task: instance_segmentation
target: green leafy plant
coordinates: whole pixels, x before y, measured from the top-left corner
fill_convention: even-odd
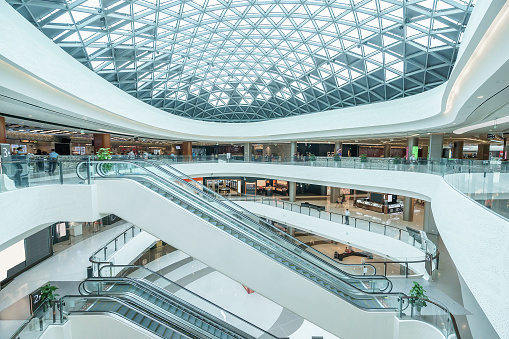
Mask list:
[[[335,162],[336,161],[340,161],[340,156],[337,154],[335,154],[333,158]]]
[[[55,300],[58,295],[59,297],[59,294],[54,294],[55,291],[60,288],[53,286],[48,283],[48,284],[45,285],[41,287],[41,301],[43,302],[47,300]]]
[[[418,283],[414,281],[413,283],[414,285],[411,289],[409,295],[410,293],[410,304],[416,307],[417,311],[420,312],[421,308],[427,306],[426,301],[429,298],[423,293],[426,292],[423,287]]]
[[[96,154],[99,161],[103,161],[112,159],[112,154],[110,149],[108,148],[100,148],[97,152]],[[101,164],[101,168],[104,173],[106,173],[112,169],[113,165],[112,163],[104,163],[106,164]]]
[[[316,160],[316,156],[314,154],[310,154],[309,159],[311,161],[315,161]]]
[[[396,156],[395,158],[394,156],[393,163],[395,165],[401,164],[401,158],[399,156]]]
[[[366,162],[368,161],[367,156],[366,154],[361,154],[360,157],[361,162]]]

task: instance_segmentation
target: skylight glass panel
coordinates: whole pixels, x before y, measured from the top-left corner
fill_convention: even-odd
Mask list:
[[[454,63],[463,28],[476,1],[468,0],[414,0],[407,2],[388,0],[345,0],[290,3],[213,0],[143,0],[115,1],[104,6],[102,0],[85,0],[77,6],[66,9],[53,9],[50,1],[24,2],[27,11],[49,13],[35,19],[43,32],[48,32],[50,38],[87,67],[121,88],[129,88],[129,93],[168,112],[204,120],[237,122],[241,119],[261,120],[315,111],[317,106],[307,106],[313,94],[324,98],[320,100],[328,110],[345,106],[329,86],[343,87],[362,77],[380,88],[380,100],[406,95],[403,90],[395,95],[396,86],[385,92],[380,78],[388,82],[404,76],[407,62],[427,73],[426,54],[437,54],[432,72],[447,80],[450,68]],[[359,104],[366,103],[365,89],[350,85],[351,98]],[[403,18],[403,5],[411,13],[418,13],[406,24]],[[299,101],[299,107],[291,108],[279,105],[292,99]],[[427,79],[437,79],[419,74],[423,81],[414,85],[428,89]],[[421,53],[406,53],[405,42],[420,49]],[[246,106],[257,113],[246,115]],[[55,32],[54,26],[60,26],[63,31]],[[184,105],[192,98],[193,105]],[[6,0],[14,5],[16,0]],[[392,93],[390,98],[382,93]]]

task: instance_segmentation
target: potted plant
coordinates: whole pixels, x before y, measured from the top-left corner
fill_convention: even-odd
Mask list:
[[[361,154],[360,157],[360,161],[362,162],[366,162],[368,161],[367,156],[366,154]]]
[[[400,157],[399,156],[395,156],[393,160],[393,164],[395,165],[395,170],[399,170],[399,168],[402,162]]]
[[[59,288],[48,283],[40,288],[41,292],[41,302],[44,306],[43,307],[43,311],[46,312],[50,303],[54,300],[55,300],[58,295],[59,297],[59,294],[54,294],[54,292]]]
[[[340,156],[337,154],[336,153],[333,157],[333,159],[335,163],[335,167],[337,167],[337,162],[341,161],[340,160]]]
[[[103,161],[112,159],[112,154],[109,148],[100,148],[97,152],[96,154],[99,161]],[[110,163],[103,163],[105,164],[100,164],[98,167],[103,174],[105,174],[111,170],[114,164]]]
[[[427,306],[426,301],[428,298],[424,293],[425,291],[423,287],[418,283],[414,281],[413,283],[414,285],[411,289],[409,295],[410,293],[410,297],[409,302],[412,306],[412,310],[416,309],[415,310],[415,314],[418,316],[420,315],[422,307],[426,307]]]

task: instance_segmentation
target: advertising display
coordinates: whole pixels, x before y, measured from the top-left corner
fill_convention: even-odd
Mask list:
[[[246,182],[245,185],[245,194],[250,195],[256,195],[256,182],[250,182],[252,183]]]

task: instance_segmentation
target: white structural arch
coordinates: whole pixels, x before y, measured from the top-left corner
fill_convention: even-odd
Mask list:
[[[486,112],[471,114],[480,103],[476,96],[483,93],[497,93],[504,85],[497,82],[506,70],[508,56],[505,49],[509,42],[509,21],[507,17],[509,5],[494,1],[480,1],[474,10],[460,49],[460,55],[448,83],[427,92],[398,100],[261,122],[226,124],[193,120],[173,115],[153,107],[138,100],[109,83],[82,65],[66,53],[30,24],[5,2],[0,2],[0,35],[2,39],[0,46],[0,74],[3,80],[0,86],[0,110],[22,117],[29,115],[40,120],[64,123],[71,126],[92,128],[102,131],[182,140],[225,141],[303,140],[311,138],[334,139],[351,136],[382,135],[412,131],[429,131],[442,129],[466,122],[484,120]],[[506,115],[501,109],[494,115]]]

